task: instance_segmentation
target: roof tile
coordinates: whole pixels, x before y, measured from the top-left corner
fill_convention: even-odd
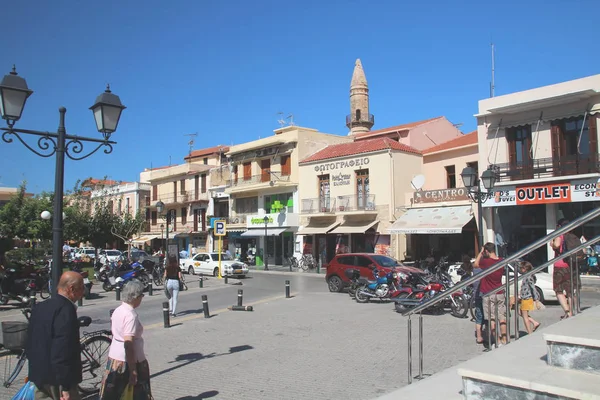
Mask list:
[[[184,157],[184,160],[213,154],[218,153],[224,153],[230,150],[228,146],[220,145],[217,146],[193,151],[188,156]]]
[[[426,155],[431,153],[449,150],[470,145],[477,144],[478,142],[477,130],[454,138],[450,140],[434,146],[423,151],[423,154]]]
[[[349,156],[377,151],[388,149],[402,151],[407,153],[422,154],[419,150],[388,138],[379,138],[377,139],[367,140],[331,145],[304,159],[300,163],[312,162],[322,160]]]

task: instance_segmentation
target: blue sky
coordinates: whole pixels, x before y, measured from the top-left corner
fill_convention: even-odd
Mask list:
[[[467,132],[476,128],[477,101],[489,95],[491,37],[496,44],[496,96],[599,73],[600,55],[592,43],[598,32],[594,1],[531,0],[527,1],[363,1],[319,0],[285,1],[258,0],[166,1],[22,1],[5,2],[2,6],[4,49],[0,58],[0,74],[7,74],[14,63],[33,91],[18,127],[25,129],[55,130],[58,124],[58,106],[67,106],[67,129],[70,134],[98,137],[89,107],[108,82],[127,107],[113,139],[118,142],[111,155],[98,153],[83,161],[66,161],[65,189],[71,189],[78,178],[110,176],[114,180],[135,181],[144,168],[180,163],[189,150],[187,134],[198,133],[194,149],[221,144],[236,144],[270,135],[278,126],[279,113],[293,114],[295,123],[324,132],[346,135],[345,115],[349,113],[348,91],[355,58],[361,58],[369,82],[371,111],[376,117],[375,129],[443,115]],[[29,152],[21,143],[0,143],[0,186],[16,186],[25,178],[30,192],[54,189],[54,158],[44,159]]]

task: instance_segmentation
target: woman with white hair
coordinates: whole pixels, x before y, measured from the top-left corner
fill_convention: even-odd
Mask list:
[[[140,322],[136,310],[140,305],[144,296],[144,284],[136,279],[128,282],[123,288],[121,294],[122,304],[116,308],[111,318],[113,337],[109,352],[109,358],[104,375],[100,392],[100,400],[119,400],[129,384],[134,388],[134,399],[152,400],[150,385],[149,368],[144,352],[143,327]]]

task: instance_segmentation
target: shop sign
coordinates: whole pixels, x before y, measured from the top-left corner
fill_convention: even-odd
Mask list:
[[[467,200],[468,196],[467,190],[464,188],[453,188],[451,189],[442,189],[438,190],[418,191],[414,192],[413,197],[413,203],[417,204],[426,203]]]
[[[505,186],[490,192],[487,201],[483,203],[483,207],[491,207],[521,205],[527,205],[578,202],[596,201],[600,200],[600,179],[596,178],[590,179],[581,179],[568,182],[547,183],[539,185]]]
[[[266,214],[267,218],[268,216],[267,227],[275,228],[280,227],[287,227],[298,226],[299,219],[298,214],[294,213],[288,213],[282,212],[280,213],[272,213]],[[246,222],[248,228],[265,228],[265,223],[264,219],[265,215],[251,215],[247,217]]]
[[[351,181],[350,183],[351,175],[349,174],[344,174],[340,172],[340,173],[336,175],[332,175],[331,178],[334,187],[335,186],[345,186],[350,185]]]
[[[370,159],[371,158],[367,157],[356,158],[356,159],[341,161],[332,162],[319,165],[315,165],[314,170],[317,172],[321,172],[332,171],[344,168],[349,168],[366,166],[370,163]]]

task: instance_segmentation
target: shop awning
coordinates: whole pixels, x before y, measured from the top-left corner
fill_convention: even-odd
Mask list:
[[[322,222],[313,222],[311,221],[308,225],[302,228],[297,234],[302,235],[325,234],[329,232],[340,224],[340,222],[335,222],[331,223],[330,221],[324,223]]]
[[[346,221],[328,233],[334,234],[338,234],[361,233],[365,233],[369,229],[377,224],[380,221],[369,221],[371,222],[359,221],[354,222]]]
[[[254,229],[248,229],[248,231],[242,233],[240,236],[247,237],[260,237],[265,236],[265,229],[261,229],[258,228]],[[287,230],[287,228],[268,228],[267,231],[267,236],[277,236]]]
[[[226,231],[229,232],[244,232],[248,230],[245,228],[231,228],[228,226],[227,225]]]
[[[452,234],[461,233],[463,228],[473,217],[471,206],[455,206],[453,207],[444,207],[416,208],[410,209],[395,222],[389,229],[389,233],[418,234]]]
[[[146,242],[150,241],[160,236],[158,235],[145,235],[132,239],[132,243],[137,244],[142,244]]]

